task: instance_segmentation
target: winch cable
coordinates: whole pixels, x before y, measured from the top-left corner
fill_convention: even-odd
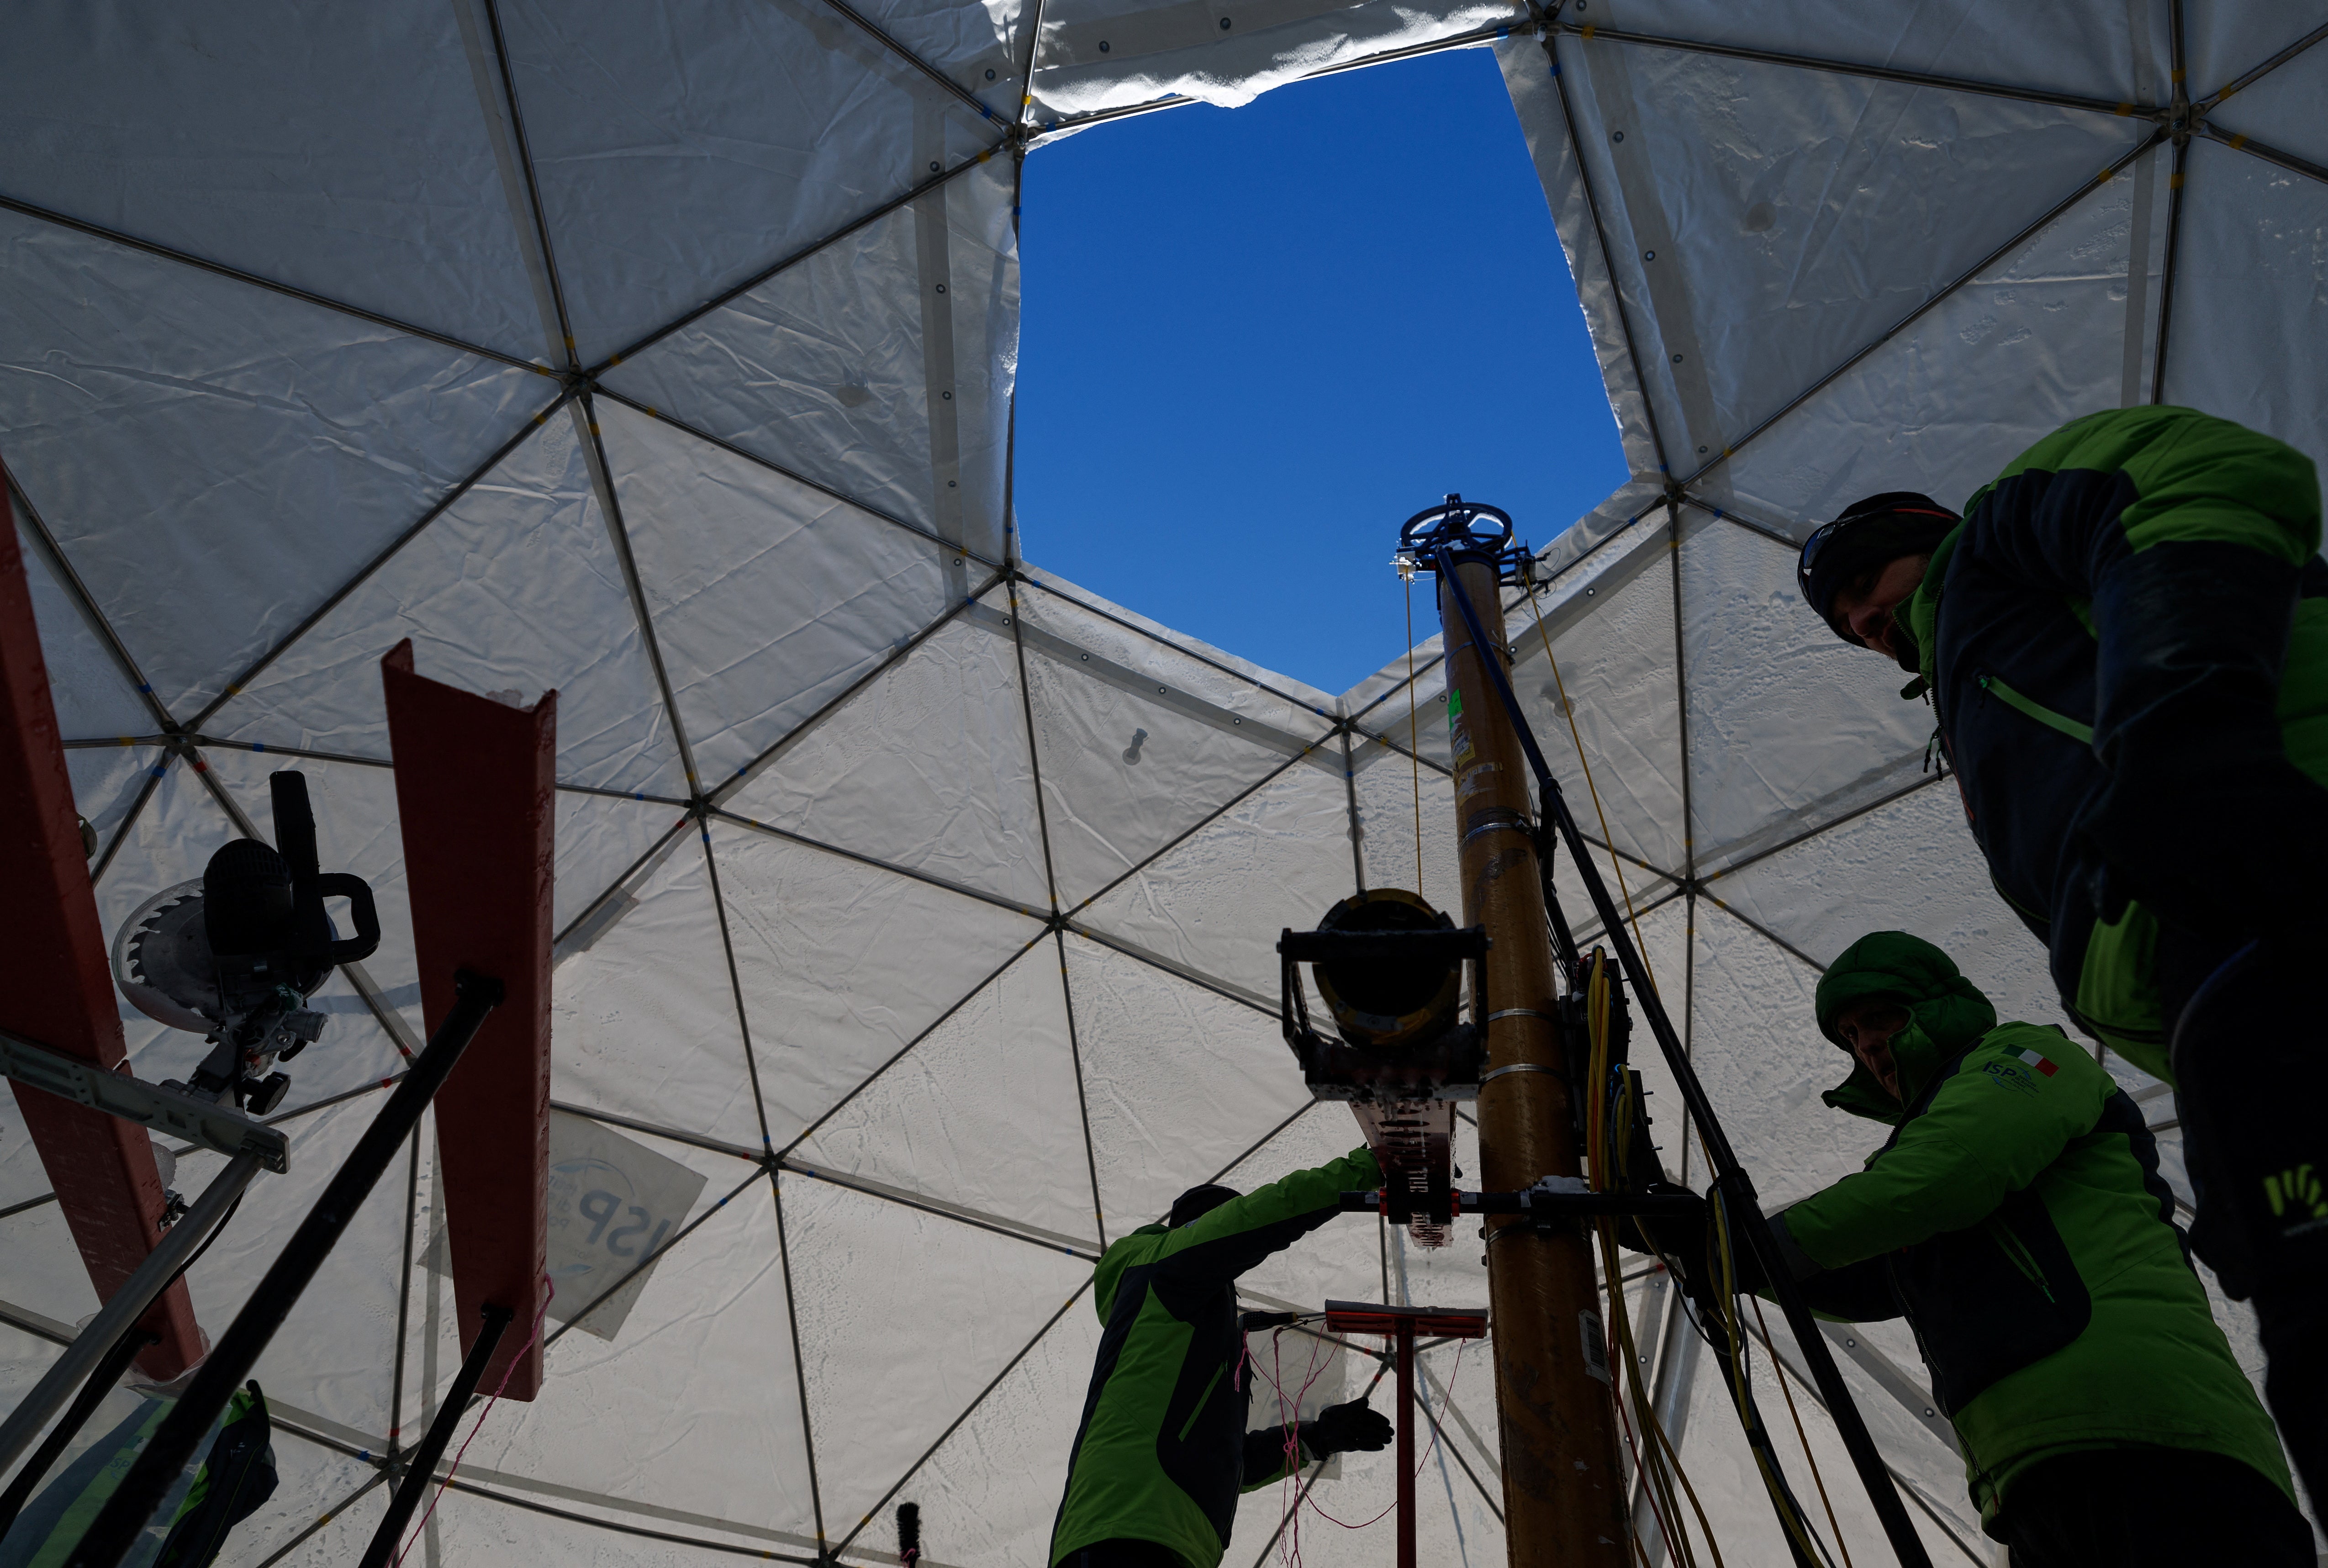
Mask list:
[[[1538,784],[1543,817],[1557,830],[1624,971],[1633,978],[1643,1017],[1658,1044],[1706,1150],[1716,1192],[1738,1206],[1738,1221],[1760,1260],[1897,1559],[1904,1568],[1930,1568],[1930,1559],[1829,1349],[1818,1333],[1800,1287],[1779,1253],[1777,1241],[1755,1198],[1752,1180],[1735,1153],[1649,977],[1638,945],[1622,921],[1520,706],[1500,657],[1482,657],[1480,661]],[[1458,572],[1455,548],[1443,542],[1431,545],[1429,559],[1476,648],[1495,650]],[[1726,1204],[1716,1208],[1717,1225],[1727,1236]]]
[[[1834,1568],[1833,1558],[1803,1516],[1801,1507],[1786,1481],[1751,1391],[1750,1367],[1741,1322],[1736,1311],[1738,1291],[1725,1205],[1717,1198],[1713,1203],[1710,1241],[1719,1261],[1722,1287],[1719,1293],[1731,1354],[1724,1357],[1739,1413],[1762,1478],[1799,1563],[1807,1568],[1821,1562]]]
[[[1677,1568],[1694,1568],[1695,1561],[1672,1488],[1676,1476],[1695,1514],[1716,1567],[1724,1568],[1718,1542],[1676,1450],[1655,1412],[1654,1402],[1639,1380],[1642,1362],[1632,1330],[1616,1247],[1614,1220],[1603,1217],[1595,1226],[1610,1300],[1610,1320],[1616,1346],[1648,1453],[1636,1455],[1654,1516]],[[1588,1102],[1588,1178],[1594,1190],[1608,1190],[1620,1176],[1630,1117],[1622,1131],[1610,1126],[1602,1094],[1595,1092]],[[1585,988],[1587,1027],[1591,1047],[1591,1083],[1597,1085],[1610,1082],[1609,1035],[1611,1009],[1611,990],[1605,954],[1594,950]]]
[[[1854,1568],[1845,1537],[1837,1519],[1816,1459],[1808,1442],[1807,1433],[1786,1376],[1781,1375],[1777,1379],[1827,1518],[1837,1548],[1842,1554],[1845,1568]],[[1751,1296],[1747,1299],[1753,1310],[1762,1341],[1767,1347],[1774,1344],[1758,1297]],[[1773,1360],[1776,1364],[1776,1353],[1773,1349]]]
[[[1416,872],[1414,890],[1419,897],[1424,893],[1419,758],[1422,743],[1416,704],[1413,629],[1412,602],[1413,567],[1410,561],[1400,571],[1404,587],[1407,662],[1407,690],[1410,710],[1410,756],[1413,792]]]
[[[1586,1000],[1588,1028],[1592,1038],[1591,1073],[1589,1081],[1595,1088],[1588,1101],[1587,1148],[1592,1161],[1593,1184],[1597,1189],[1608,1185],[1600,1174],[1603,1161],[1616,1163],[1627,1143],[1612,1141],[1604,1112],[1608,1069],[1606,1038],[1610,1005],[1605,962],[1596,950]],[[1626,878],[1575,717],[1535,596],[1525,592],[1554,678],[1555,689],[1609,852],[1609,858],[1625,901],[1627,915],[1651,984],[1655,985],[1654,965],[1649,960]],[[1733,1396],[1746,1400],[1739,1413],[1751,1448],[1756,1454],[1757,1465],[1774,1506],[1798,1550],[1803,1549],[1804,1532],[1798,1526],[1800,1507],[1776,1465],[1775,1454],[1765,1454],[1768,1430],[1751,1399],[1751,1387],[1734,1383]],[[1612,1338],[1621,1338],[1625,1366],[1630,1368],[1638,1366],[1638,1352],[1633,1348],[1629,1308],[1623,1300],[1614,1246],[1614,1221],[1605,1218],[1599,1222],[1605,1272],[1610,1282]],[[1783,1378],[1781,1386],[1802,1447],[1847,1568],[1852,1568],[1823,1479]],[[1651,1493],[1652,1511],[1664,1529],[1666,1523],[1657,1507],[1657,1494],[1661,1478],[1657,1469],[1644,1469],[1645,1482]],[[1700,1509],[1699,1517],[1719,1563],[1719,1551]],[[1681,1478],[1694,1505],[1694,1493],[1684,1470]],[[1640,1395],[1637,1381],[1628,1382],[1638,1403]],[[1657,1423],[1653,1408],[1645,1411],[1650,1424]],[[1820,1556],[1832,1560],[1820,1542]],[[1671,1461],[1677,1470],[1681,1464],[1676,1453]],[[1666,1495],[1670,1498],[1670,1479],[1664,1480]],[[1763,1441],[1757,1441],[1757,1432],[1765,1433]],[[1733,1331],[1731,1343],[1740,1343]],[[1660,1427],[1657,1438],[1665,1436]]]
[[[1523,593],[1530,607],[1553,675],[1563,714],[1569,728],[1608,853],[1632,929],[1636,946],[1641,950],[1651,984],[1655,985],[1654,970],[1647,959],[1647,947],[1638,926],[1638,918],[1602,803],[1599,795],[1589,760],[1556,659],[1534,591],[1527,590]]]

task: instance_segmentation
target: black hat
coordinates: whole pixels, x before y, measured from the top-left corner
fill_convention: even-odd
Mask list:
[[[1798,585],[1806,601],[1845,642],[1857,642],[1833,619],[1832,606],[1837,592],[1863,571],[1905,556],[1929,554],[1961,521],[1957,514],[1919,492],[1890,492],[1871,495],[1853,503],[1839,517],[1817,529],[1803,545],[1798,565]]]
[[[1168,1221],[1168,1227],[1177,1229],[1190,1224],[1206,1213],[1242,1196],[1236,1189],[1223,1186],[1207,1184],[1193,1188],[1181,1194],[1172,1205]]]

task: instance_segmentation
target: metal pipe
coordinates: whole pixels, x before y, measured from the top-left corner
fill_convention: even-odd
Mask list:
[[[1545,1070],[1508,1072],[1484,1087],[1478,1107],[1482,1187],[1516,1193],[1547,1177],[1576,1178],[1582,1169],[1562,1041],[1555,1026],[1551,932],[1531,835],[1467,835],[1479,822],[1528,820],[1531,803],[1519,730],[1498,707],[1490,677],[1503,676],[1497,567],[1486,556],[1441,557],[1440,606],[1445,641],[1465,925],[1485,925],[1492,944],[1481,962],[1493,1016],[1485,1024],[1489,1070],[1519,1065]],[[1622,1568],[1629,1556],[1625,1488],[1590,1247],[1575,1225],[1544,1226],[1516,1216],[1495,1217],[1488,1254],[1509,1562],[1516,1568]],[[1471,604],[1494,617],[1482,627]]]
[[[359,1568],[389,1568],[414,1511],[434,1478],[434,1472],[515,1312],[510,1308],[489,1303],[483,1308],[479,1332],[420,1443],[412,1451],[408,1469],[397,1487]]]
[[[110,1348],[124,1338],[217,1225],[262,1166],[257,1155],[245,1153],[231,1160],[178,1221],[0,1426],[0,1469],[14,1462],[76,1388],[85,1383]]]
[[[1415,1347],[1414,1325],[1412,1320],[1401,1320],[1395,1333],[1398,1404],[1400,1413],[1396,1428],[1396,1461],[1398,1466],[1396,1550],[1398,1568],[1417,1568],[1414,1434],[1413,1430]]]
[[[1474,661],[1491,679],[1504,715],[1540,786],[1543,809],[1565,843],[1601,925],[1704,1145],[1717,1188],[1729,1201],[1731,1223],[1743,1234],[1765,1271],[1896,1556],[1904,1568],[1930,1568],[1930,1559],[1835,1362],[1755,1196],[1752,1182],[1730,1143],[1647,970],[1518,704],[1501,663]],[[1458,564],[1459,558],[1441,549],[1435,555],[1443,606],[1450,603],[1472,641],[1485,640],[1478,604],[1482,596],[1501,619],[1493,566]],[[1487,1164],[1485,1108],[1481,1119],[1482,1160]],[[1547,1075],[1524,1073],[1517,1077],[1532,1081]],[[1456,629],[1450,624],[1447,640],[1451,651]],[[1459,774],[1458,800],[1464,798]],[[1476,590],[1468,578],[1481,579]]]
[[[117,1568],[219,1414],[290,1312],[503,992],[501,981],[463,971],[456,975],[456,1002],[216,1347],[67,1559],[67,1568]]]

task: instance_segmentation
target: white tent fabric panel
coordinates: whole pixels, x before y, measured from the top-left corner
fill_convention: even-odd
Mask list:
[[[1015,367],[1018,306],[1013,169],[1006,160],[985,158],[959,177],[841,238],[614,368],[602,384],[615,392],[964,549],[983,565],[1004,556],[1005,426]],[[959,155],[933,142],[915,173],[936,175]]]
[[[0,221],[13,285],[0,299],[0,333],[11,347],[0,367],[0,418],[11,433],[7,463],[164,704],[198,707],[416,520],[434,497],[485,460],[543,395],[539,376],[275,296],[9,211]]]
[[[915,178],[920,152],[952,162],[986,136],[965,108],[830,7],[812,1],[699,0],[661,10],[652,21],[632,14],[514,6],[507,12],[511,62],[549,233],[582,363],[593,364],[624,352],[676,318],[829,234]],[[917,136],[916,108],[926,99],[943,123]]]
[[[540,353],[545,343],[526,268],[529,221],[502,190],[489,117],[499,118],[489,54],[476,58],[483,8],[465,5],[297,20],[277,8],[233,8],[141,23],[126,14],[60,3],[19,8],[0,97],[8,134],[0,136],[0,189],[9,198],[524,359]]]
[[[958,616],[947,621],[855,695],[835,718],[804,728],[727,802],[728,812],[748,821],[777,823],[805,838],[1034,910],[1047,908],[1048,895],[1013,641],[974,621]]]
[[[1037,940],[930,1029],[921,1040],[801,1134],[789,1158],[800,1165],[936,1197],[1062,1240],[1091,1256],[1099,1253],[1092,1188],[1063,1159],[1084,1146],[1083,1078],[1066,1008],[1068,993],[1056,943]]]
[[[1544,612],[1659,987],[1768,1202],[1852,1169],[1879,1132],[1817,1103],[1842,1064],[1807,1019],[1818,963],[1887,925],[1940,941],[2009,1017],[2059,1019],[2041,952],[1991,892],[1951,786],[1921,772],[1929,713],[1800,608],[1789,542],[1862,492],[1914,486],[1952,505],[2063,418],[2164,392],[2328,455],[2317,338],[2327,221],[2317,49],[2241,80],[2305,34],[2269,8],[2183,5],[2189,89],[2214,95],[2187,149],[2145,142],[2172,89],[2173,8],[2154,0],[2046,8],[1585,0],[1556,16],[1556,76],[1531,12],[1489,0],[692,3],[604,14],[462,0],[432,16],[173,17],[167,27],[36,10],[0,71],[0,231],[14,285],[0,303],[0,433],[107,930],[268,811],[267,774],[294,765],[315,791],[326,863],[372,880],[388,929],[380,953],[319,993],[331,1029],[295,1066],[293,1176],[266,1180],[192,1281],[215,1335],[422,1031],[375,659],[409,635],[423,673],[485,691],[560,692],[553,1095],[708,1179],[613,1339],[559,1330],[540,1401],[495,1410],[415,1561],[711,1563],[743,1552],[887,1562],[897,1501],[923,1504],[933,1566],[1041,1563],[1096,1339],[1088,1260],[1200,1180],[1251,1186],[1348,1150],[1357,1134],[1338,1106],[1312,1104],[1277,1034],[1275,937],[1357,887],[1414,880],[1459,910],[1435,606],[1422,584],[1415,651],[1337,699],[1196,642],[1029,566],[1009,511],[1018,313],[1017,161],[1051,137],[1192,99],[1221,103],[1394,52],[1492,40],[1585,310],[1632,478],[1544,549]],[[457,1360],[426,1137],[418,1181],[387,1180],[258,1374],[279,1401],[284,1490],[235,1540],[236,1561],[302,1563],[353,1557],[380,1514],[379,1459],[422,1424]],[[26,1388],[94,1300],[10,1099],[0,1096],[0,1394]],[[1501,1562],[1495,1413],[1484,1350],[1424,1358],[1448,1447],[1422,1477],[1423,1549],[1433,1563]],[[1476,1235],[1431,1253],[1350,1219],[1253,1272],[1250,1301],[1486,1300]],[[1732,1563],[1786,1562],[1709,1358],[1700,1358],[1683,1449]],[[1887,1460],[1977,1553],[1956,1461],[1901,1391],[1921,1376],[1898,1324],[1864,1331],[1905,1385],[1845,1365]],[[1600,831],[1527,607],[1507,610],[1521,698],[1588,833]],[[1795,1392],[1853,1550],[1882,1550],[1829,1423]],[[1354,1522],[1389,1500],[1390,1460],[1347,1455],[1317,1501]],[[1705,1179],[1645,1030],[1635,1040],[1668,1169]],[[1348,1534],[1305,1513],[1300,1552],[1319,1568],[1380,1560],[1386,1526]],[[124,1025],[144,1076],[184,1072],[195,1044],[136,1019]],[[1283,1498],[1244,1504],[1229,1562],[1267,1562]],[[2183,1184],[2171,1101],[2112,1056],[2155,1122],[2169,1179]],[[1757,1389],[1798,1492],[1811,1494],[1763,1354]],[[2217,1301],[2245,1366],[2261,1371],[2248,1315]],[[1564,865],[1555,879],[1581,935],[1598,928]],[[1632,1290],[1654,1376],[1657,1290]],[[1967,1555],[1925,1521],[1936,1562]]]
[[[688,783],[631,606],[619,555],[588,471],[583,437],[563,414],[551,418],[254,680],[217,715],[210,729],[217,737],[388,759],[389,746],[378,662],[381,628],[401,625],[413,636],[418,662],[474,690],[515,692],[530,703],[547,689],[559,690],[558,775],[564,783],[683,797]]]

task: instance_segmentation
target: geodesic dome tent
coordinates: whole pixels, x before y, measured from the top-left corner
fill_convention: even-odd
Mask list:
[[[933,1563],[1039,1563],[1095,1344],[1089,1262],[1194,1181],[1263,1182],[1355,1142],[1276,1041],[1272,938],[1359,885],[1409,882],[1457,908],[1434,642],[1340,697],[1311,690],[1100,600],[1026,561],[1010,512],[1018,159],[1111,119],[1442,47],[1494,47],[1564,241],[1635,478],[1545,550],[1551,589],[1512,615],[1520,690],[1581,811],[1585,760],[1661,986],[1765,1198],[1786,1201],[1852,1168],[1869,1139],[1815,1105],[1837,1064],[1806,1023],[1817,964],[1864,929],[1896,925],[1941,941],[2011,1016],[2057,1019],[2038,951],[1995,897],[1895,681],[1827,639],[1793,599],[1792,541],[1859,493],[1910,486],[1955,501],[2064,418],[2154,397],[2209,408],[2328,455],[2317,342],[2328,231],[2318,29],[2228,4],[1730,8],[1685,0],[1579,0],[1552,18],[1507,5],[1053,0],[1038,7],[753,0],[559,11],[465,0],[432,11],[106,17],[62,5],[16,19],[0,103],[0,440],[107,928],[265,817],[267,774],[291,760],[316,795],[325,859],[380,889],[389,942],[325,991],[334,1025],[296,1073],[292,1172],[263,1180],[189,1280],[214,1334],[342,1159],[422,1030],[375,660],[408,635],[423,673],[486,691],[560,694],[555,1092],[561,1169],[618,1169],[648,1226],[576,1225],[540,1400],[493,1413],[418,1554],[436,1561],[896,1560],[887,1509],[917,1501]],[[283,1484],[230,1561],[352,1561],[379,1516],[381,1455],[423,1425],[456,1359],[427,1144],[381,1188],[258,1370],[276,1407]],[[25,1388],[96,1303],[12,1105],[0,1101],[0,1379]],[[1725,1402],[1651,1279],[1631,1284],[1649,1378],[1732,1563],[1786,1560]],[[1905,1333],[1877,1324],[1836,1347],[1938,1561],[1987,1557]],[[1424,1548],[1434,1562],[1500,1561],[1494,1402],[1484,1366],[1430,1351]],[[1427,1253],[1353,1219],[1246,1277],[1257,1306],[1346,1297],[1478,1303],[1485,1273],[1465,1243]],[[1795,1394],[1848,1542],[1882,1553],[1825,1415]],[[1312,1496],[1353,1524],[1388,1500],[1387,1462],[1348,1455]],[[1301,1514],[1300,1553],[1321,1564],[1378,1559],[1387,1545]],[[1262,1563],[1291,1538],[1265,1493],[1246,1500],[1230,1561]],[[127,1015],[140,1075],[183,1073],[193,1045]],[[1335,1397],[1368,1385],[1372,1362],[1344,1353],[1299,1373]],[[2141,1089],[2173,1160],[2170,1103]]]

